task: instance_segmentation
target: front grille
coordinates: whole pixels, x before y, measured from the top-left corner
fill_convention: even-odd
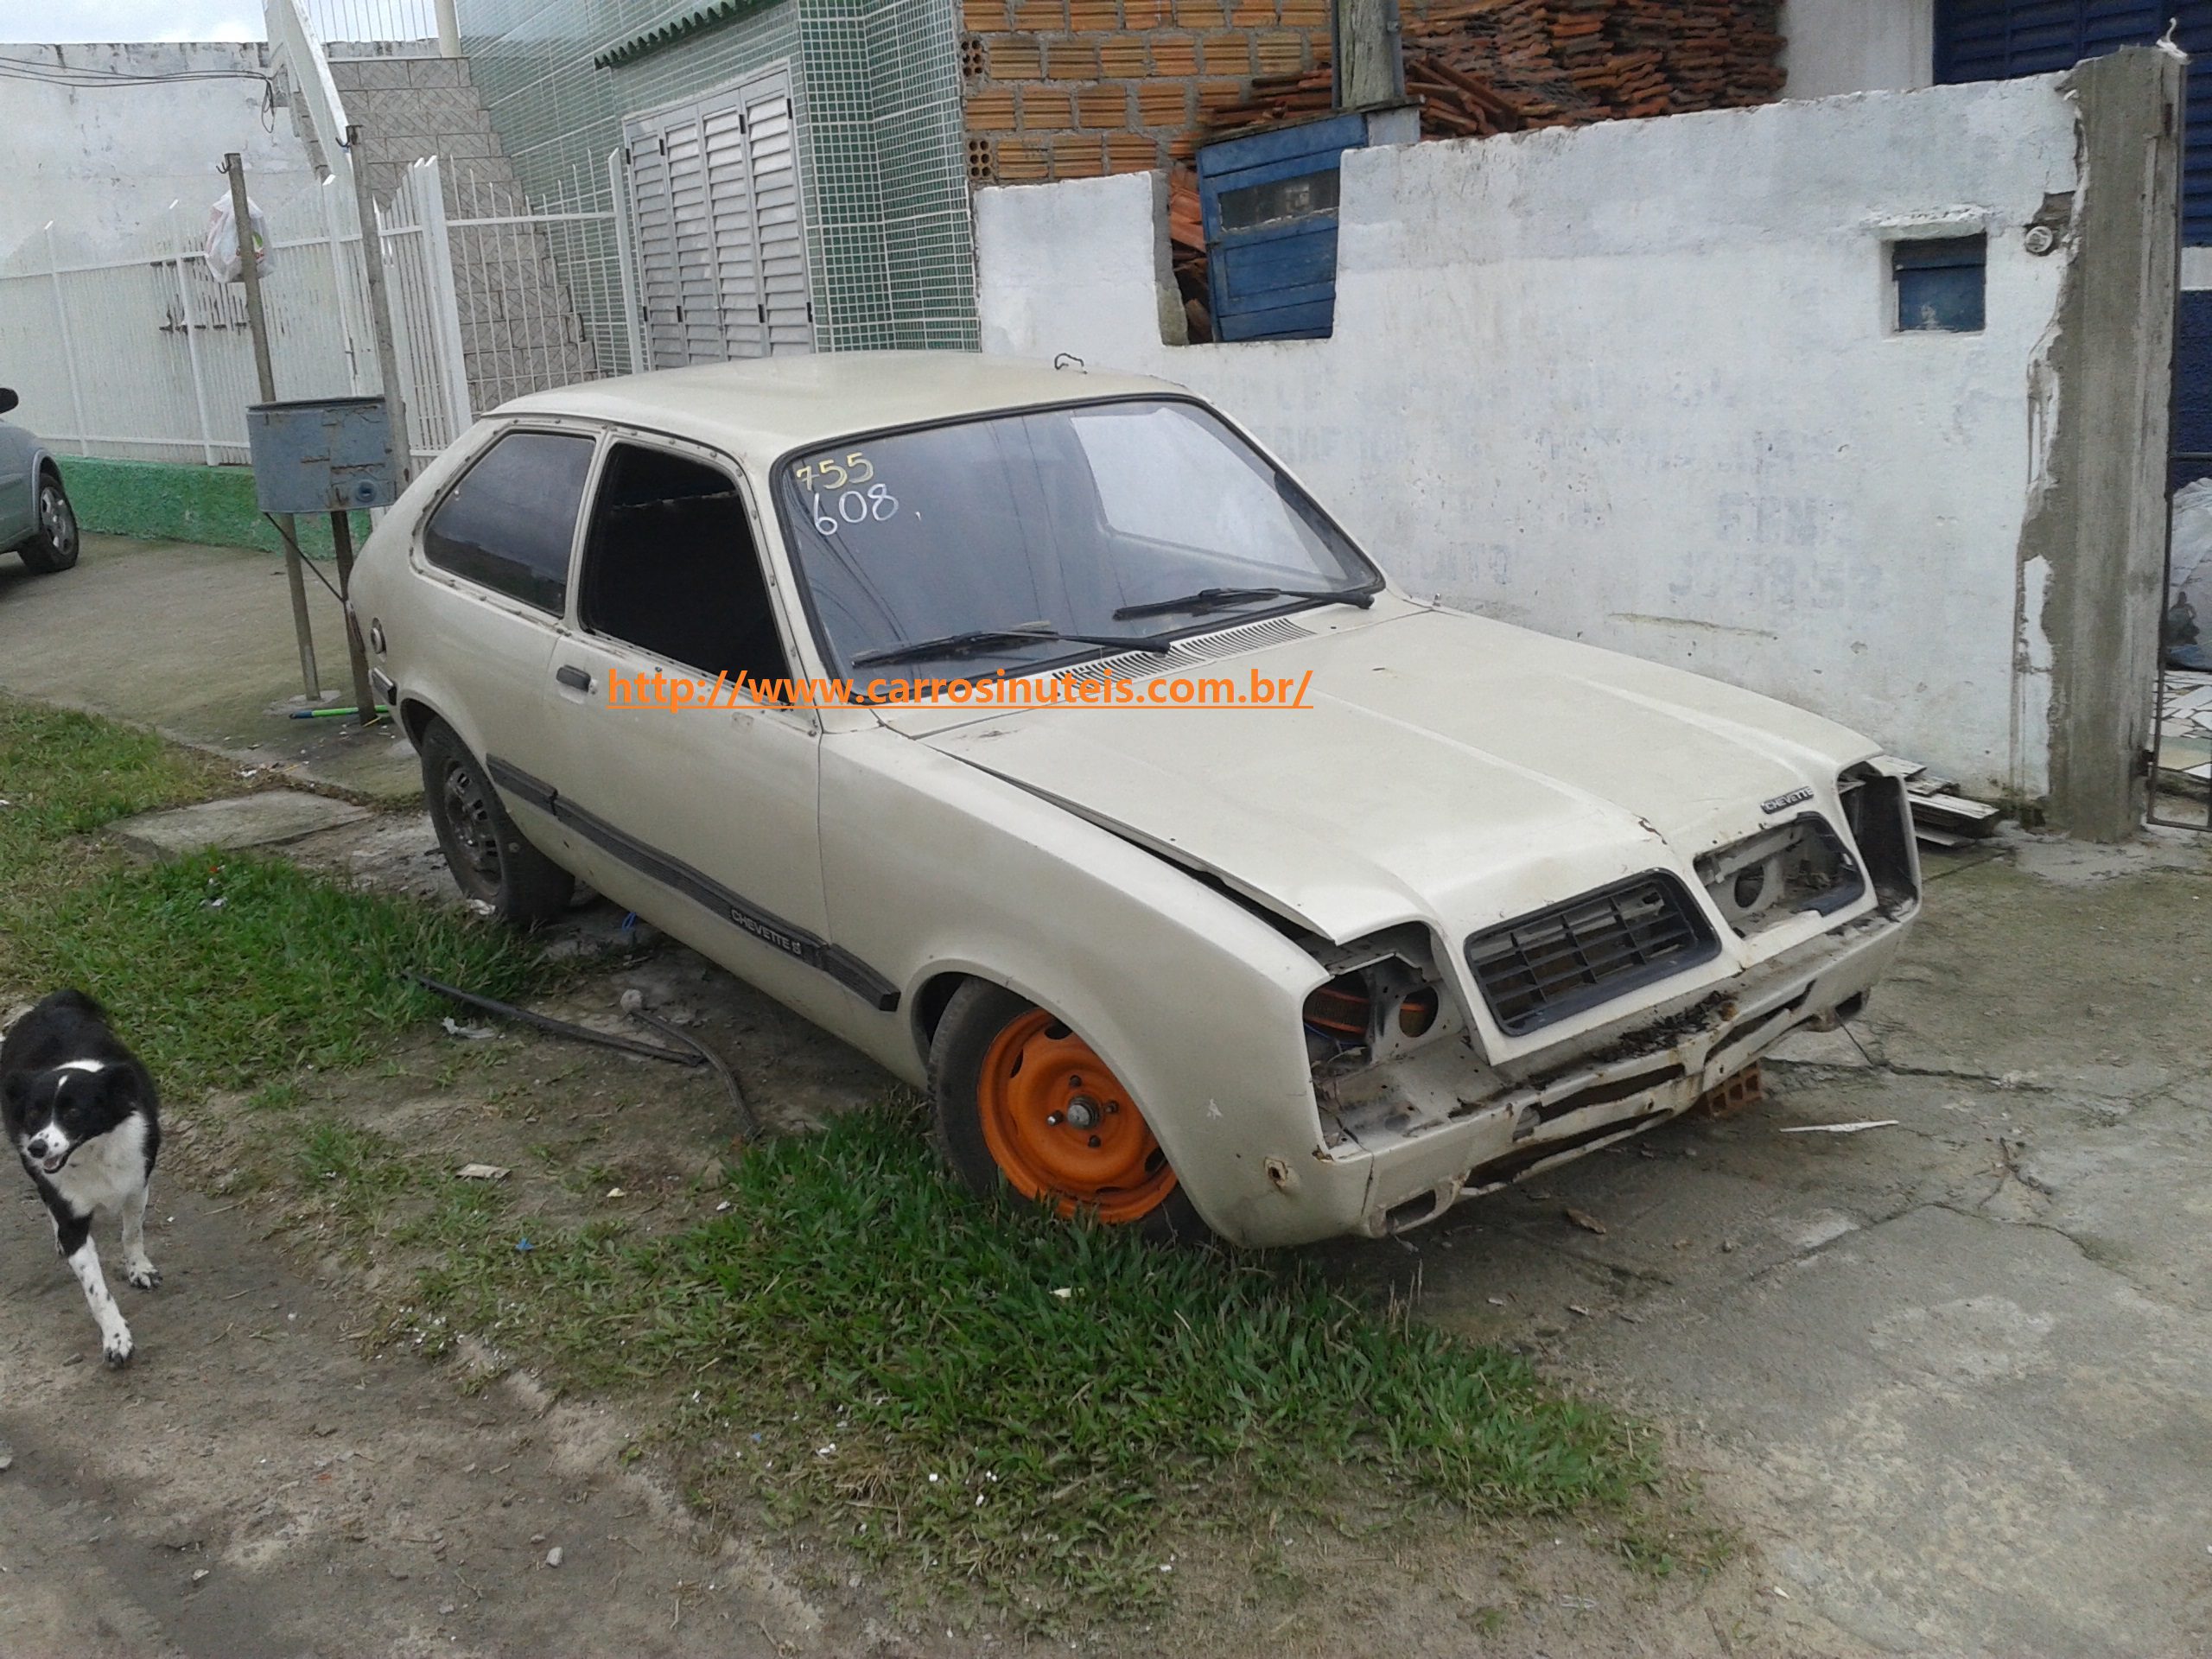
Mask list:
[[[1718,954],[1718,938],[1681,883],[1669,875],[1654,871],[1471,937],[1465,947],[1468,963],[1494,1018],[1505,1033],[1517,1036],[1703,962]]]

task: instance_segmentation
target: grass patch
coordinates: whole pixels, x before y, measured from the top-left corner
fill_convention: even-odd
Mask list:
[[[638,1239],[602,1225],[521,1241],[492,1213],[473,1243],[443,1231],[444,1255],[423,1274],[421,1313],[427,1331],[474,1330],[593,1388],[674,1383],[690,1395],[680,1433],[695,1463],[696,1495],[712,1509],[740,1491],[767,1491],[857,1548],[1034,1609],[1141,1605],[1172,1586],[1166,1551],[1185,1524],[1241,1525],[1282,1502],[1322,1501],[1349,1468],[1388,1495],[1497,1516],[1630,1512],[1659,1471],[1650,1446],[1623,1417],[1548,1389],[1520,1358],[1353,1304],[1297,1262],[1148,1249],[1125,1236],[972,1202],[941,1172],[910,1112],[887,1109],[846,1117],[820,1135],[757,1147],[730,1176],[728,1213],[675,1236]]]
[[[390,1034],[446,1012],[446,1004],[403,977],[410,967],[505,998],[540,990],[554,976],[528,942],[462,912],[356,891],[274,857],[241,854],[191,857],[152,868],[88,853],[78,838],[123,817],[217,793],[226,782],[222,769],[145,734],[91,717],[0,701],[0,933],[8,939],[0,978],[36,990],[75,984],[105,1003],[124,1034],[168,1089],[188,1096],[212,1088],[251,1086],[275,1073],[367,1064]]]
[[[544,988],[556,976],[527,943],[463,913],[359,892],[265,855],[199,856],[154,868],[124,861],[87,836],[119,817],[234,789],[227,769],[109,722],[0,702],[0,984],[28,990],[73,982],[99,995],[172,1093],[251,1090],[219,1129],[245,1177],[306,1197],[337,1239],[417,1284],[409,1322],[429,1352],[470,1332],[572,1383],[621,1395],[657,1419],[699,1503],[723,1515],[764,1497],[798,1527],[905,1569],[930,1593],[963,1586],[1062,1629],[1142,1606],[1173,1591],[1172,1550],[1199,1533],[1263,1543],[1274,1512],[1368,1529],[1408,1512],[1600,1519],[1628,1559],[1649,1567],[1667,1541],[1641,1529],[1658,1471],[1654,1446],[1625,1418],[1547,1386],[1523,1361],[1347,1299],[1300,1259],[1150,1249],[1127,1236],[972,1200],[941,1171],[912,1108],[887,1107],[844,1117],[822,1134],[757,1146],[726,1177],[727,1210],[703,1223],[556,1222],[536,1204],[564,1184],[588,1198],[623,1181],[620,1159],[550,1147],[530,1205],[497,1183],[459,1181],[457,1148],[378,1134],[333,1106],[334,1072],[398,1079],[395,1037],[448,1011],[402,976],[410,967],[513,1000]],[[556,1061],[484,1096],[544,1098],[569,1077]],[[435,1087],[480,1058],[438,1055]]]
[[[273,1072],[359,1066],[376,1058],[389,1035],[449,1011],[449,1005],[404,977],[410,968],[505,999],[530,995],[552,977],[526,940],[460,912],[346,888],[275,857],[227,855],[149,867],[119,865],[54,899],[17,945],[18,969],[39,984],[80,984],[109,1006],[121,1030],[168,1087],[184,1091],[250,1086]]]
[[[92,716],[0,698],[0,890],[16,889],[51,870],[54,851],[62,842],[137,813],[204,798],[220,789],[220,767],[152,734]]]

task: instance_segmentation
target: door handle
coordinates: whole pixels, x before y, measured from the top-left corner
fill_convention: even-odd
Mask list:
[[[556,678],[561,684],[580,691],[588,692],[591,690],[592,683],[590,676],[584,671],[572,665],[563,664],[556,670]]]

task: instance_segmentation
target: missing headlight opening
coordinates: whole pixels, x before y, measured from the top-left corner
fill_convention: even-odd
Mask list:
[[[1852,768],[1838,780],[1846,818],[1884,914],[1893,916],[1916,902],[1919,887],[1909,797],[1904,781],[1869,764]]]
[[[1699,858],[1696,866],[1699,880],[1737,934],[1747,937],[1802,913],[1829,914],[1860,897],[1866,882],[1852,854],[1830,825],[1817,814],[1808,813]]]
[[[1333,977],[1309,995],[1302,1012],[1309,1056],[1314,1065],[1341,1059],[1361,1064],[1379,1061],[1401,1052],[1436,1029],[1445,1007],[1429,952],[1422,941],[1376,938],[1325,956],[1323,966],[1336,969]]]

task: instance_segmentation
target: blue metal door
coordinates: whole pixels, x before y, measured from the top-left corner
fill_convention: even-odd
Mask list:
[[[1341,152],[1369,143],[1367,117],[1353,113],[1211,144],[1197,152],[1198,181],[1209,257],[1208,277],[1215,338],[1220,340],[1325,337],[1332,331]]]

